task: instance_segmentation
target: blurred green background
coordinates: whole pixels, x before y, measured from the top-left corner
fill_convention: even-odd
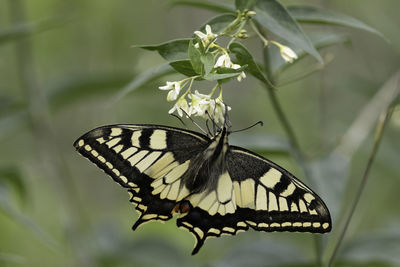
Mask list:
[[[121,99],[117,97],[123,88],[145,71],[164,62],[157,54],[131,47],[136,44],[153,44],[177,38],[188,37],[216,13],[188,7],[168,8],[167,1],[153,0],[143,1],[121,0],[107,1],[69,0],[0,0],[0,266],[311,266],[315,258],[314,238],[311,234],[248,232],[235,236],[208,240],[198,255],[190,256],[194,240],[188,232],[176,228],[174,219],[166,223],[149,223],[132,233],[131,226],[138,217],[128,199],[128,194],[101,171],[76,153],[72,144],[80,135],[97,126],[118,123],[154,123],[181,127],[178,120],[167,114],[171,104],[165,101],[166,94],[156,89],[166,81],[181,77],[174,75],[147,82]],[[388,40],[367,32],[343,27],[304,25],[306,32],[333,32],[345,35],[350,41],[321,50],[322,56],[334,59],[318,72],[298,81],[278,88],[277,94],[298,138],[313,174],[323,177],[319,182],[309,181],[331,209],[334,221],[333,232],[324,236],[321,243],[326,255],[330,253],[339,231],[338,226],[353,200],[372,149],[373,133],[379,108],[369,106],[369,114],[364,108],[372,101],[385,102],[375,96],[400,66],[400,2],[396,0],[377,1],[373,0],[327,0],[323,1],[282,1],[283,4],[309,4],[341,12],[356,18],[380,31]],[[366,186],[339,254],[337,266],[400,266],[400,214],[399,205],[400,171],[400,112],[398,108],[388,125]],[[232,137],[232,143],[255,150],[291,171],[305,182],[304,173],[290,154],[285,134],[260,83],[251,77],[240,83],[230,82],[224,91],[224,99],[232,107],[231,120],[235,128],[242,128],[258,120],[264,121],[264,127],[257,127]],[[278,82],[291,79],[318,65],[313,58],[305,58],[282,73]],[[247,42],[254,51],[260,50],[260,44],[251,39]],[[353,124],[361,114],[365,117],[359,124]],[[352,137],[344,135],[353,126]]]

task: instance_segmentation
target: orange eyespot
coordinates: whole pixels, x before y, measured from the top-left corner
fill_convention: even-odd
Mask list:
[[[188,202],[186,200],[185,202],[181,202],[176,204],[173,209],[172,211],[173,215],[174,213],[178,213],[182,214],[186,213],[190,211],[190,206]]]
[[[181,202],[180,209],[180,213],[185,213],[189,212],[190,208],[189,203],[187,202],[183,202],[182,204]]]

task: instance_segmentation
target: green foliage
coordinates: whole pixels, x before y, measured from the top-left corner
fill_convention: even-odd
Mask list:
[[[252,56],[245,46],[239,43],[234,42],[230,44],[229,49],[236,57],[238,64],[245,66],[246,66],[248,72],[252,74],[255,78],[259,79],[262,82],[266,84],[270,84],[270,83],[263,73],[261,71],[259,67],[254,60]]]
[[[253,9],[257,1],[255,0],[235,0],[235,5],[236,9],[240,11],[249,10]]]
[[[309,39],[305,34],[298,23],[296,21],[291,15],[285,7],[275,0],[261,0],[257,2],[257,7],[255,10],[257,14],[256,18],[261,24],[267,28],[272,32],[286,40],[293,45],[302,49],[310,54],[315,57],[321,64],[323,60]]]
[[[201,27],[200,28],[201,31],[203,31],[205,27],[206,24],[210,25],[214,32],[219,33],[225,28],[233,21],[235,20],[236,16],[232,14],[226,13],[228,14],[222,14],[215,17],[209,20]]]
[[[26,197],[27,191],[26,187],[19,169],[14,167],[0,167],[0,186],[4,187],[5,186],[9,186],[13,187],[20,198],[24,201],[26,201]]]
[[[205,62],[201,60],[202,55],[200,51],[197,48],[196,49],[191,39],[189,44],[188,51],[187,51],[189,56],[190,62],[194,71],[198,74],[203,75],[204,75],[203,67],[204,63]]]
[[[196,76],[197,74],[197,73],[193,68],[193,66],[190,60],[176,60],[178,61],[173,61],[169,63],[170,66],[178,72],[184,75],[189,77]]]
[[[183,60],[188,59],[188,49],[191,39],[177,39],[160,44],[156,45],[148,45],[136,46],[147,50],[154,51],[156,51],[166,60],[170,62],[172,61]]]
[[[356,19],[341,13],[316,7],[310,6],[289,6],[287,9],[293,18],[299,22],[308,23],[323,24],[336,25],[356,28],[357,29],[364,30],[375,34],[381,37],[383,37],[382,33],[362,22]]]
[[[213,69],[214,63],[215,62],[213,54],[209,52],[208,52],[203,55],[200,56],[201,63],[204,67],[204,74],[207,76],[211,71]]]
[[[170,4],[172,6],[187,6],[205,9],[217,12],[222,13],[234,12],[233,6],[228,4],[218,2],[202,1],[194,1],[188,0],[190,1],[181,0],[177,0],[175,1],[171,1]],[[244,1],[243,1],[241,2],[246,2]]]

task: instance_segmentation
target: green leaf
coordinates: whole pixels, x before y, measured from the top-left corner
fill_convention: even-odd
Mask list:
[[[302,49],[308,53],[313,56],[321,63],[324,63],[321,57],[309,39],[304,33],[302,29],[295,20],[289,13],[284,6],[283,6],[276,0],[258,0],[256,7],[256,14],[255,18],[262,25],[272,32],[286,40],[294,46]]]
[[[209,81],[223,80],[238,76],[240,73],[235,72],[233,73],[211,73],[204,76],[202,77],[205,79]]]
[[[11,166],[3,167],[0,167],[0,184],[1,186],[1,182],[9,185],[15,189],[21,199],[24,201],[26,200],[27,192],[24,180],[23,179],[19,169],[15,167],[9,167]]]
[[[159,44],[155,45],[142,45],[134,46],[144,49],[152,51],[156,51],[166,60],[170,62],[170,61],[174,61],[188,59],[188,49],[189,43],[191,39],[176,39]]]
[[[257,1],[258,0],[235,0],[235,6],[237,10],[243,11],[247,9],[248,10],[252,10],[255,5]]]
[[[231,13],[229,12],[235,13],[235,11],[232,5],[227,4],[219,3],[204,1],[181,1],[177,0],[179,1],[172,1],[169,6],[190,6],[204,9],[217,12],[220,13]]]
[[[202,74],[203,72],[203,65],[201,59],[201,53],[194,45],[193,41],[192,39],[189,43],[188,54],[193,70],[198,74]]]
[[[56,111],[66,107],[75,102],[81,101],[86,98],[108,94],[118,91],[132,79],[132,74],[128,73],[98,73],[89,75],[85,74],[71,75],[62,80],[57,80],[52,89],[48,90],[47,97],[48,102],[52,111]]]
[[[204,69],[205,75],[209,74],[213,68],[214,64],[214,57],[212,53],[209,52],[204,55],[201,56],[200,59],[204,67]]]
[[[55,19],[48,19],[34,22],[24,23],[14,25],[9,28],[0,31],[0,44],[21,39],[32,35],[41,32],[53,29],[57,27],[61,26],[67,22],[66,18],[59,18]]]
[[[382,114],[388,110],[388,109],[400,95],[400,87],[399,83],[400,77],[400,70],[397,70],[376,92],[374,96],[370,98],[369,102],[365,104],[351,125],[346,132],[340,139],[340,143],[336,149],[346,155],[352,157],[375,128],[376,126],[376,122]]]
[[[116,103],[117,102],[130,93],[142,87],[146,84],[158,79],[162,77],[173,73],[173,71],[169,65],[168,64],[164,64],[157,67],[155,67],[147,71],[143,72],[132,79],[126,86],[122,88],[115,98],[112,103]]]
[[[389,78],[385,83],[362,109],[359,114],[350,126],[346,132],[340,139],[340,143],[329,155],[310,162],[311,170],[311,180],[314,187],[321,197],[326,203],[330,210],[333,220],[337,218],[345,190],[345,185],[348,185],[349,164],[355,153],[362,147],[363,143],[367,138],[375,127],[380,114],[388,109],[392,102],[400,93],[400,87],[398,83],[400,76],[400,70]]]
[[[36,223],[29,217],[22,213],[14,206],[10,196],[9,191],[4,188],[0,187],[0,211],[31,232],[40,241],[49,248],[55,251],[60,251],[61,247],[60,243],[50,235],[46,232]]]
[[[255,62],[252,56],[245,46],[239,43],[235,42],[229,45],[229,50],[236,56],[237,62],[239,65],[243,66],[247,65],[246,70],[250,73],[255,77],[264,83],[270,85],[270,83],[268,80],[261,71],[257,64]]]
[[[345,244],[339,255],[339,259],[343,259],[358,262],[369,262],[376,261],[391,264],[395,266],[400,266],[400,232],[398,228],[399,222],[397,221],[393,227],[387,227],[384,231],[369,233],[362,236],[354,238]]]
[[[370,32],[378,35],[383,38],[385,38],[382,33],[373,28],[359,20],[344,14],[335,11],[323,9],[318,7],[306,6],[288,6],[287,8],[292,17],[298,21],[298,22],[324,24],[337,25],[351,27],[362,30]]]
[[[350,158],[341,154],[342,153],[333,152],[327,155],[322,156],[314,160],[309,163],[310,169],[309,182],[311,187],[315,189],[318,194],[324,201],[329,208],[330,213],[334,223],[335,223],[339,213],[342,202],[345,186],[347,183],[349,172],[349,168]]]
[[[190,60],[177,60],[179,61],[174,61],[169,63],[170,66],[178,72],[186,76],[190,77],[198,75],[195,70],[194,70]]]
[[[211,28],[213,33],[220,33],[232,22],[236,19],[236,15],[232,14],[221,14],[211,19],[203,25],[200,29],[200,30],[204,32],[206,30],[204,30],[206,25],[210,25]]]

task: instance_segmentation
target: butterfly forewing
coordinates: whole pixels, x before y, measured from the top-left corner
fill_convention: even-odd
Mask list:
[[[80,137],[74,144],[79,153],[86,157],[109,175],[122,186],[127,188],[131,196],[130,201],[134,203],[141,216],[134,226],[135,228],[144,222],[152,220],[167,220],[173,217],[171,213],[177,202],[178,197],[182,199],[190,193],[184,185],[180,184],[179,175],[187,168],[191,158],[201,151],[210,140],[205,136],[194,132],[168,127],[145,125],[115,125],[100,127],[93,130]]]
[[[323,233],[331,230],[331,221],[328,209],[320,198],[309,188],[280,166],[260,156],[242,148],[228,145],[225,130],[212,139],[198,133],[177,128],[155,125],[116,125],[97,128],[82,136],[74,144],[78,151],[102,169],[121,185],[127,188],[131,195],[131,200],[142,215],[133,227],[134,229],[143,223],[153,220],[169,220],[174,212],[179,210],[182,214],[177,220],[177,225],[190,231],[195,236],[196,242],[192,255],[197,253],[207,238],[220,236],[224,234],[232,235],[250,228],[265,231],[293,231]],[[225,138],[226,143],[219,142]],[[210,156],[207,151],[212,151]]]

